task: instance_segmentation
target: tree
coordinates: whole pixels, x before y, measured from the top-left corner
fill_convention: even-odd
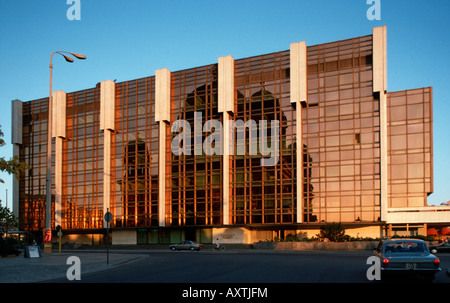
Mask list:
[[[3,234],[2,235],[8,231],[15,228],[18,228],[19,224],[19,220],[18,219],[10,209],[2,206],[0,206],[0,234]]]
[[[13,159],[7,160],[3,157],[0,158],[0,171],[15,175],[15,179],[19,179],[21,173],[22,173],[29,167],[24,162],[20,162],[16,155]],[[15,216],[8,208],[0,206],[0,233],[2,234],[13,228],[18,228],[19,220]],[[0,125],[0,147],[7,145],[2,138],[5,135],[2,131]],[[0,181],[1,183],[5,183],[1,178]]]
[[[23,173],[28,167],[25,162],[20,162],[17,156],[16,156],[11,159],[7,160],[3,157],[0,158],[0,171],[2,172],[6,172],[9,174],[13,174],[17,180],[18,179],[19,179],[21,173]],[[3,139],[4,134],[1,129],[1,124],[0,126],[0,147],[7,145]],[[4,183],[4,180],[0,179],[0,183]]]
[[[349,236],[345,234],[345,230],[341,223],[337,223],[333,222],[334,223],[327,223],[321,226],[320,228],[320,232],[317,236],[321,239],[327,239],[330,241],[338,242],[339,241],[344,241],[349,240]]]

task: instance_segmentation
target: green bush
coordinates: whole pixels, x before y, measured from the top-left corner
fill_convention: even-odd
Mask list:
[[[327,239],[330,241],[334,242],[338,242],[349,241],[351,236],[345,235],[345,229],[342,225],[341,223],[337,223],[333,222],[334,223],[327,223],[321,226],[320,229],[320,233],[317,235],[319,239],[323,240]]]

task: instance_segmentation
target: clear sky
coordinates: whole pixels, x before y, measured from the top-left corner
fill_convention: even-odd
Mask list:
[[[450,0],[381,0],[380,20],[369,20],[365,13],[373,6],[372,1],[362,0],[239,0],[176,0],[80,0],[80,20],[68,20],[67,12],[74,8],[74,1],[58,0],[0,0],[0,121],[7,145],[0,148],[0,157],[10,158],[12,154],[11,137],[11,100],[18,99],[27,101],[49,96],[49,55],[56,50],[78,52],[87,56],[87,60],[67,63],[60,57],[54,57],[53,89],[71,92],[94,87],[99,81],[110,80],[125,81],[153,75],[155,70],[166,67],[173,71],[216,63],[220,56],[232,55],[236,59],[289,49],[289,43],[303,41],[311,45],[371,34],[373,27],[387,25],[388,67],[388,92],[429,86],[433,87],[434,157],[434,192],[429,198],[429,204],[438,204],[450,200],[450,122],[450,83],[449,79],[450,63]],[[8,189],[8,206],[12,204],[12,176],[0,174],[5,183],[0,185],[0,197],[4,206]]]

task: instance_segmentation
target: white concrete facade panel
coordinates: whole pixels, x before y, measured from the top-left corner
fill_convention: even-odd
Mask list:
[[[292,43],[290,46],[290,100],[296,107],[296,130],[297,148],[296,152],[297,162],[297,169],[296,167],[297,174],[296,179],[297,179],[296,222],[301,224],[303,221],[303,209],[302,205],[303,195],[303,178],[302,174],[303,170],[303,150],[302,135],[303,131],[302,126],[302,103],[307,104],[307,98],[308,94],[307,89],[307,50],[306,43],[304,42]]]
[[[390,208],[387,210],[387,214],[386,218],[387,224],[412,224],[416,223],[420,224],[425,223],[450,223],[450,206],[426,206],[428,207],[408,208]]]
[[[103,130],[104,134],[103,176],[103,214],[110,208],[111,192],[111,144],[113,132],[115,131],[115,83],[111,80],[110,80],[100,82],[100,130]],[[107,227],[107,222],[103,219],[103,226]]]
[[[218,112],[229,112],[234,113],[235,91],[234,79],[235,73],[235,64],[234,60],[232,56],[228,56],[224,57],[220,57],[218,60]]]
[[[162,69],[156,70],[155,75],[155,121],[159,122],[159,155],[158,178],[158,222],[161,227],[165,226],[166,195],[166,147],[167,123],[170,123],[171,97],[171,72],[166,68]]]
[[[171,98],[171,72],[166,68],[162,69],[156,70],[155,75],[155,101],[156,99],[155,108],[155,121],[159,122],[163,121],[170,122]]]
[[[66,138],[66,92],[59,90],[61,91],[56,91],[52,93],[52,137],[55,138]]]
[[[388,198],[388,176],[387,129],[387,97],[386,93],[387,87],[387,59],[386,26],[381,27],[377,27],[373,29],[373,92],[379,94],[380,104],[380,182],[380,193],[381,221],[385,221],[387,218],[387,209],[389,205]]]
[[[100,130],[108,130],[115,131],[115,83],[111,80],[110,80],[100,82]]]

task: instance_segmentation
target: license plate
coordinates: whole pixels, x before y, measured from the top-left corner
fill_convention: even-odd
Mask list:
[[[416,267],[416,263],[406,263],[406,269],[415,269]]]

